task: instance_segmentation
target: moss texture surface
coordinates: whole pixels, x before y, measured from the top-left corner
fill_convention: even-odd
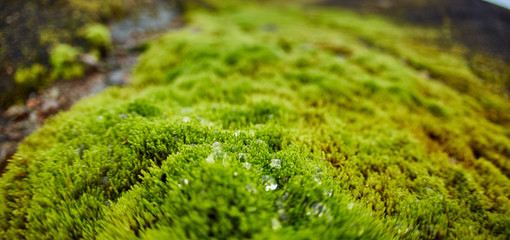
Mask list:
[[[417,41],[417,36],[433,39],[436,33],[430,30],[396,27],[381,19],[361,16],[338,10],[309,8],[273,4],[259,5],[221,2],[216,13],[197,10],[189,12],[189,25],[152,42],[134,70],[133,86],[110,89],[75,105],[70,111],[59,114],[23,143],[0,180],[0,238],[55,239],[85,238],[90,239],[239,239],[246,238],[269,239],[443,239],[504,239],[510,237],[510,121],[510,103],[471,72],[464,60]]]

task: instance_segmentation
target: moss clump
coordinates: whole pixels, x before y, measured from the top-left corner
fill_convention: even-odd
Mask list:
[[[35,64],[27,68],[18,69],[15,75],[15,81],[19,84],[27,85],[32,86],[40,85],[42,83],[38,82],[41,81],[44,77],[45,76],[47,71],[43,65],[39,64]]]
[[[82,51],[79,48],[71,46],[67,44],[58,44],[51,50],[50,57],[50,62],[52,66],[51,79],[68,79],[77,78],[83,76],[84,72],[84,66],[80,63],[78,58]]]
[[[80,32],[82,37],[86,39],[91,46],[92,49],[105,53],[107,50],[111,49],[112,45],[112,41],[109,29],[105,26],[101,24],[92,24],[85,26]]]
[[[482,89],[478,93],[492,97],[483,102],[479,97],[450,86],[401,61],[397,53],[372,48],[359,39],[363,32],[347,31],[336,22],[353,24],[349,28],[379,31],[402,40],[415,37],[416,31],[400,30],[380,19],[367,20],[347,12],[309,8],[307,13],[296,7],[268,3],[261,6],[232,1],[217,3],[218,13],[195,11],[189,13],[189,26],[154,41],[140,59],[133,76],[134,86],[111,89],[77,104],[69,111],[55,116],[41,129],[26,140],[0,180],[0,236],[7,238],[66,239],[70,238],[105,239],[156,239],[168,237],[188,239],[225,238],[279,239],[284,238],[315,239],[359,238],[363,239],[416,238],[504,239],[509,237],[510,196],[510,141],[506,122],[498,123],[488,117],[510,107],[506,100]],[[459,64],[442,66],[447,73],[456,70],[470,74],[469,67],[454,56],[447,55]],[[417,49],[404,45],[408,50],[421,56]],[[499,108],[485,109],[486,104],[495,104]],[[423,61],[424,66],[432,70],[431,62]]]

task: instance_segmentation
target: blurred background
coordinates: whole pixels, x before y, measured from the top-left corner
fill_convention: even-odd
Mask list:
[[[510,1],[502,0],[491,0],[487,1],[479,0],[377,0],[326,0],[326,5],[333,6],[338,6],[355,10],[364,13],[372,13],[384,15],[398,20],[421,25],[430,26],[443,29],[444,33],[445,41],[451,39],[461,42],[473,50],[473,55],[475,51],[492,55],[510,62]]]
[[[0,5],[0,171],[8,158],[16,151],[17,143],[43,123],[45,119],[63,109],[67,109],[80,98],[96,93],[109,86],[129,84],[130,70],[148,40],[152,39],[167,31],[185,25],[186,8],[202,8],[213,11],[215,5],[207,0],[19,0],[15,1],[1,0]],[[473,72],[485,78],[496,78],[501,84],[501,92],[510,93],[510,76],[508,68],[510,61],[510,3],[506,0],[312,0],[298,0],[294,2],[330,7],[346,8],[364,15],[381,15],[402,26],[416,25],[438,29],[441,33],[440,38],[433,41],[447,52],[460,46],[467,50],[462,52]]]

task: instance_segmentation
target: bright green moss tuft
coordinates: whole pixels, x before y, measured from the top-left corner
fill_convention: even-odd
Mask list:
[[[18,69],[16,72],[15,77],[15,81],[19,84],[27,85],[28,86],[35,86],[40,85],[42,80],[45,75],[47,70],[46,71],[45,67],[39,64],[35,64],[27,68]]]
[[[134,72],[132,87],[114,88],[80,102],[69,111],[58,115],[25,141],[0,180],[0,237],[7,238],[67,239],[72,238],[101,239],[159,239],[163,238],[196,239],[214,238],[295,239],[372,239],[415,238],[504,239],[509,237],[510,191],[509,169],[510,141],[505,117],[508,101],[468,81],[464,90],[446,80],[466,78],[479,81],[457,56],[446,55],[437,60],[452,59],[451,65],[434,66],[429,55],[406,44],[392,50],[386,38],[403,40],[416,37],[416,31],[403,31],[380,19],[366,19],[348,12],[312,9],[305,13],[297,8],[270,4],[261,6],[232,2],[218,4],[217,14],[198,11],[189,12],[189,26],[154,41],[142,56]],[[373,40],[380,48],[374,49],[360,41],[359,37]],[[413,57],[420,66],[399,60],[402,56]],[[423,69],[446,75],[424,76]],[[372,30],[385,37],[376,42]]]
[[[78,60],[81,50],[75,47],[65,44],[57,44],[52,50],[50,54],[50,61],[52,68],[51,79],[68,79],[77,78],[83,76],[84,72],[84,67]]]
[[[108,50],[112,47],[112,43],[111,36],[109,29],[105,26],[101,24],[91,24],[82,28],[81,33],[81,34],[89,43],[93,48],[104,51]]]

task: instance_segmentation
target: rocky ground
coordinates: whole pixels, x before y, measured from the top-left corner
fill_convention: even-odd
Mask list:
[[[24,103],[12,106],[4,111],[0,111],[0,174],[4,171],[8,159],[16,152],[18,144],[27,136],[43,125],[46,119],[63,110],[67,110],[78,100],[101,91],[109,86],[121,86],[129,83],[131,69],[135,63],[145,42],[172,28],[176,28],[182,25],[182,20],[173,6],[156,1],[144,9],[135,14],[131,14],[120,20],[110,24],[110,29],[114,43],[113,49],[105,59],[99,62],[87,55],[83,55],[81,59],[88,67],[88,74],[83,78],[70,81],[59,81],[40,91],[31,93]]]

